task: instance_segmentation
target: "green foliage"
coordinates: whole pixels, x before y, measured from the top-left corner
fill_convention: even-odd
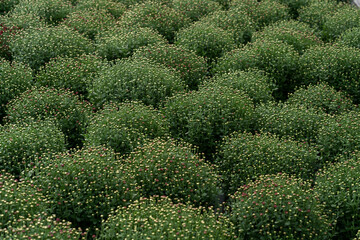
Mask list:
[[[171,134],[176,138],[181,138],[190,143],[198,146],[200,151],[204,153],[208,157],[215,152],[216,145],[218,140],[234,131],[241,130],[249,130],[252,123],[253,111],[253,103],[249,97],[242,91],[226,87],[215,86],[217,87],[205,87],[198,91],[194,92],[177,94],[173,97],[168,99],[162,110],[169,121]]]
[[[20,63],[15,62],[11,63],[10,62],[0,58],[0,123],[5,114],[5,106],[9,101],[17,96],[32,86],[33,81],[32,78],[32,73],[30,68]]]
[[[21,15],[32,14],[39,17],[49,24],[56,24],[60,22],[72,11],[72,7],[71,3],[67,0],[19,0],[18,4],[14,6],[13,10],[9,13],[12,15]]]
[[[209,80],[204,83],[202,87],[207,87],[214,86],[212,87],[221,86],[225,86],[244,91],[252,99],[255,104],[259,104],[261,102],[265,103],[269,101],[273,100],[272,93],[274,87],[273,80],[263,71],[256,69],[249,69],[245,71],[238,70],[226,73],[216,76]]]
[[[326,204],[326,209],[328,212],[328,216],[332,216],[335,226],[334,239],[350,239],[354,238],[360,226],[360,214],[358,210],[358,207],[360,203],[360,153],[357,151],[348,158],[343,156],[337,159],[338,163],[332,164],[320,171],[317,175],[314,189],[319,194],[320,200]]]
[[[329,114],[339,114],[345,112],[354,108],[355,107],[350,99],[341,91],[337,91],[332,87],[325,83],[320,82],[315,85],[310,85],[305,88],[300,88],[296,90],[293,94],[290,94],[287,103],[292,104],[299,105],[303,105],[309,108],[315,108]]]
[[[34,28],[44,27],[47,25],[45,21],[35,14],[33,13],[24,13],[10,12],[6,15],[2,16],[0,14],[0,21],[1,23],[9,28],[14,28],[19,30],[23,29]]]
[[[231,205],[230,219],[234,224],[237,229],[237,236],[241,239],[314,239],[318,240],[331,239],[330,232],[329,220],[323,212],[324,206],[318,199],[318,196],[311,187],[311,183],[289,175],[283,174],[275,175],[264,175],[260,177],[254,182],[241,186],[235,194],[231,198],[230,207]]]
[[[152,105],[157,108],[165,98],[172,95],[176,92],[184,90],[185,84],[175,72],[170,69],[164,68],[164,66],[147,60],[137,59],[126,59],[117,62],[116,64],[102,72],[99,77],[95,78],[93,85],[89,90],[89,95],[90,101],[97,107],[101,107],[105,102],[113,101],[122,102],[126,100],[139,100],[148,105]]]
[[[4,58],[8,60],[11,60],[12,58],[11,53],[9,49],[9,44],[11,41],[11,40],[13,37],[19,30],[18,28],[14,26],[10,27],[6,26],[6,24],[0,23],[0,58]],[[1,22],[1,18],[0,20]]]
[[[190,89],[196,89],[199,84],[204,78],[207,72],[207,66],[206,62],[203,57],[198,56],[192,51],[187,50],[180,46],[176,46],[172,44],[155,44],[140,48],[134,53],[133,58],[140,58],[144,57],[152,61],[157,62],[166,66],[173,69],[179,73],[183,81],[187,84]]]
[[[118,206],[124,206],[128,204],[137,197],[137,187],[131,176],[123,172],[122,164],[117,158],[113,151],[104,147],[94,147],[75,151],[72,153],[64,153],[52,158],[47,158],[43,160],[43,164],[39,165],[36,173],[33,178],[34,184],[34,188],[42,189],[43,194],[48,198],[52,206],[54,212],[58,217],[72,222],[75,226],[84,229],[90,227],[99,227],[102,219],[106,219],[111,210]]]
[[[121,23],[124,27],[129,26],[133,26],[148,27],[153,29],[157,31],[166,38],[169,42],[173,42],[176,32],[180,29],[186,26],[192,21],[187,17],[180,12],[158,1],[151,1],[151,0],[143,3],[132,6],[129,10],[125,12],[121,19]]]
[[[124,160],[125,171],[134,178],[141,188],[143,196],[148,197],[154,195],[166,196],[184,203],[190,202],[197,206],[203,206],[218,205],[218,199],[220,192],[218,187],[219,179],[215,168],[195,153],[191,145],[182,142],[178,143],[171,139],[163,140],[157,138],[143,146],[138,148],[129,154],[128,158]]]
[[[239,8],[233,8],[226,11],[217,11],[209,14],[200,20],[203,23],[210,24],[232,33],[234,41],[238,45],[246,43],[250,41],[253,32],[255,32],[256,27],[254,21],[243,9]]]
[[[299,10],[307,6],[311,3],[312,0],[276,0],[278,1],[286,6],[290,7],[289,8],[289,12],[293,19],[296,19],[299,15]]]
[[[360,84],[358,80],[360,73],[360,49],[349,47],[342,45],[328,44],[323,46],[314,46],[309,48],[299,59],[299,79],[306,85],[315,84],[321,81],[326,83],[338,90],[346,92],[356,104],[360,102]]]
[[[19,0],[2,0],[0,3],[0,15],[3,15],[7,13],[13,9],[15,5],[19,3]]]
[[[290,15],[289,13],[290,9],[285,5],[276,0],[264,0],[260,1],[254,0],[232,0],[230,5],[230,9],[237,9],[238,12],[243,11],[247,13],[252,19],[257,29],[258,30],[272,23],[282,20],[290,19]]]
[[[14,60],[28,64],[32,69],[37,70],[52,58],[59,56],[65,56],[72,57],[93,51],[93,47],[91,42],[80,34],[65,26],[58,26],[55,27],[30,28],[16,35],[9,45]]]
[[[121,17],[126,10],[127,9],[126,5],[125,5],[118,0],[80,0],[76,5],[76,9],[79,10],[86,10],[91,9],[104,10],[109,13],[114,17],[117,18]]]
[[[235,42],[231,31],[224,30],[218,27],[208,23],[200,21],[197,21],[190,26],[182,29],[177,33],[176,38],[175,44],[195,52],[199,56],[205,57],[208,62],[214,61],[216,58],[221,57],[224,53],[229,51],[235,48]]]
[[[338,5],[336,1],[332,0],[310,0],[308,5],[303,7],[299,10],[299,14],[298,19],[301,22],[307,23],[310,26],[320,35],[323,25],[326,20],[326,16],[329,15],[333,15],[334,13],[341,5]]]
[[[170,5],[170,6],[178,12],[182,13],[193,21],[197,21],[202,17],[212,12],[219,10],[221,10],[221,6],[218,2],[211,0],[171,0]]]
[[[75,30],[92,40],[94,40],[96,36],[100,34],[100,33],[109,29],[115,24],[115,18],[109,13],[103,9],[93,9],[89,8],[91,9],[78,10],[71,13],[63,23],[65,25]]]
[[[292,46],[277,40],[263,39],[258,39],[258,41],[245,45],[245,47],[236,49],[226,54],[218,60],[217,64],[212,68],[213,73],[222,74],[230,71],[239,70],[245,70],[251,68],[257,68],[266,72],[273,78],[276,88],[277,88],[273,95],[278,99],[286,99],[288,92],[292,92],[297,83],[296,79],[297,77],[298,61],[299,55]]]
[[[26,91],[16,98],[11,101],[10,102],[7,107],[7,116],[4,120],[11,123],[22,121],[26,121],[29,117],[38,120],[49,118],[54,119],[59,125],[62,131],[67,137],[67,143],[68,147],[82,146],[83,134],[86,128],[88,122],[88,118],[91,113],[91,107],[88,103],[80,101],[78,96],[77,96],[72,92],[61,89],[53,89],[41,87],[36,88]]]
[[[358,8],[350,5],[346,3],[343,7],[339,7],[335,12],[331,14],[327,14],[324,19],[324,23],[322,29],[322,37],[324,41],[331,41],[339,37],[342,33],[351,28],[360,26],[360,16]]]
[[[122,28],[116,27],[104,32],[100,34],[96,41],[96,48],[97,52],[101,57],[105,58],[110,61],[111,60],[128,57],[132,55],[135,50],[143,46],[154,44],[165,44],[166,40],[158,33],[156,31],[146,27],[144,28],[137,27],[133,28]]]
[[[35,78],[36,85],[43,86],[69,89],[77,94],[83,94],[86,98],[88,94],[87,90],[92,84],[93,79],[106,67],[106,62],[94,55],[82,55],[77,57],[57,57],[52,59],[43,67],[41,67]]]
[[[49,204],[40,191],[31,187],[32,182],[15,180],[14,176],[0,169],[0,205],[1,209],[0,222],[0,236],[3,236],[3,231],[6,231],[6,228],[14,221],[16,221],[22,218],[26,218],[30,216],[34,216],[39,213],[43,213],[48,210]]]
[[[285,21],[280,21],[273,24],[265,27],[261,32],[257,32],[252,36],[252,41],[256,41],[258,39],[266,39],[279,40],[283,42],[293,46],[295,50],[301,54],[309,47],[315,45],[320,45],[322,42],[318,37],[314,35],[313,30],[310,26],[305,23],[293,20],[289,20]]]
[[[232,227],[230,221],[222,215],[218,216],[213,213],[211,209],[207,210],[203,208],[196,208],[179,203],[175,204],[167,197],[158,198],[152,197],[149,199],[140,199],[140,201],[136,201],[127,208],[122,209],[120,208],[113,212],[107,221],[103,223],[99,240],[116,239],[167,239],[171,240],[180,239],[217,239],[221,240],[235,237],[232,231]],[[132,219],[138,219],[136,222]]]
[[[245,184],[251,180],[255,179],[261,175],[270,174],[275,174],[282,172],[307,179],[312,177],[316,170],[320,168],[320,162],[315,149],[310,147],[306,144],[302,144],[292,140],[281,140],[275,135],[266,133],[260,134],[243,133],[239,132],[224,138],[222,143],[218,149],[217,163],[221,170],[224,183],[225,192],[232,194],[236,191],[238,187]]]
[[[284,104],[266,103],[268,104],[262,104],[257,107],[256,110],[257,129],[267,132],[273,133],[282,138],[290,138],[294,139],[298,141],[303,141],[311,143],[314,142],[317,136],[319,128],[322,126],[322,121],[326,116],[324,113],[314,108],[310,108],[304,105]]]
[[[321,125],[316,141],[323,158],[330,161],[334,161],[337,155],[342,154],[347,155],[356,150],[360,150],[360,136],[359,132],[360,126],[360,111],[350,111],[344,113],[340,115],[328,117],[325,121],[320,123]]]
[[[0,127],[0,169],[4,169],[8,172],[17,176],[25,169],[30,169],[38,162],[42,155],[47,154],[51,154],[65,150],[65,136],[53,121],[37,121],[26,123],[8,124]]]
[[[85,137],[85,145],[107,145],[119,153],[124,154],[130,153],[137,146],[145,141],[145,138],[149,138],[162,137],[168,134],[169,130],[169,126],[166,119],[156,110],[149,106],[146,106],[138,102],[127,102],[125,103],[105,105],[104,109],[96,113],[89,123]]]
[[[360,49],[360,27],[355,27],[347,30],[340,35],[336,41],[338,44],[342,44],[347,46],[356,48]]]
[[[51,215],[44,213],[39,214],[37,213],[30,216],[25,217],[21,216],[17,219],[12,221],[9,225],[7,229],[0,229],[0,237],[3,239],[61,239],[71,239],[73,240],[86,239],[84,236],[87,233],[81,233],[80,229],[78,230],[71,227],[71,223],[63,220],[62,221],[54,215]],[[82,238],[79,237],[83,236]]]

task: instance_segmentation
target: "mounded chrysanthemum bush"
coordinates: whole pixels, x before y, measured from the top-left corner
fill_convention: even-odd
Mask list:
[[[5,121],[11,123],[25,121],[29,118],[33,118],[36,120],[40,120],[48,118],[54,119],[58,123],[61,130],[66,135],[67,145],[69,147],[81,146],[83,138],[82,134],[83,134],[88,123],[88,119],[92,111],[91,106],[88,102],[84,102],[79,99],[79,97],[69,90],[40,87],[35,87],[24,92],[16,98],[9,102],[7,108]]]
[[[208,163],[196,153],[192,145],[184,142],[178,142],[170,138],[164,140],[157,138],[134,150],[124,161],[125,172],[134,178],[137,183],[141,188],[141,195],[147,197],[154,195],[167,196],[172,199],[185,203],[189,202],[194,205],[199,206],[218,206],[220,193],[219,184],[219,178],[216,167]]]
[[[4,59],[0,58],[0,117],[0,123],[5,115],[5,105],[11,100],[19,95],[24,91],[31,87],[33,83],[32,71],[29,67],[21,63],[15,62],[10,62]]]
[[[341,90],[349,94],[354,103],[360,103],[360,84],[357,77],[360,75],[360,49],[338,44],[328,44],[320,46],[313,46],[306,50],[299,60],[299,79],[304,85],[315,84],[321,81],[325,82],[337,90]]]
[[[163,44],[154,44],[142,47],[135,51],[133,58],[144,58],[157,62],[178,72],[183,80],[191,90],[197,89],[198,85],[202,82],[205,77],[207,73],[207,65],[205,59],[202,57],[198,56],[192,51],[180,46],[176,46],[173,44]]]
[[[101,33],[96,39],[96,51],[98,55],[110,61],[127,57],[131,56],[135,50],[141,47],[154,44],[165,44],[167,41],[159,33],[152,29],[147,27],[127,27],[123,28],[115,26],[109,30]]]
[[[301,54],[309,47],[315,45],[321,45],[322,43],[321,39],[314,34],[314,30],[310,26],[305,23],[294,20],[287,20],[285,21],[280,21],[265,27],[262,31],[256,32],[252,37],[252,41],[254,42],[258,39],[268,39],[279,40],[293,46],[295,50]]]
[[[297,84],[297,74],[299,54],[295,50],[293,46],[278,40],[264,39],[258,39],[256,42],[250,43],[241,48],[236,49],[227,53],[222,57],[218,59],[217,63],[211,71],[215,74],[222,74],[230,71],[239,70],[245,70],[251,68],[257,68],[263,70],[269,74],[269,76],[273,78],[277,89],[274,93],[277,99],[285,99],[288,93],[292,91]]]
[[[256,109],[256,129],[259,130],[272,133],[282,138],[290,138],[304,142],[313,143],[317,136],[319,129],[322,125],[322,121],[327,118],[326,114],[315,108],[310,108],[304,105],[287,104],[279,103],[272,103],[270,102],[266,104],[260,104]]]
[[[57,57],[50,60],[45,66],[41,67],[35,77],[35,84],[39,86],[69,89],[77,94],[82,94],[86,99],[88,95],[87,89],[92,85],[93,79],[99,75],[107,65],[106,61],[104,61],[99,57],[95,55],[83,55],[76,57]]]
[[[52,121],[45,120],[47,121],[31,121],[28,123],[7,124],[3,126],[0,125],[0,169],[4,169],[8,172],[17,176],[26,169],[30,170],[39,162],[44,153],[50,155],[55,153],[64,151],[66,148],[64,135],[56,124]]]
[[[176,35],[175,45],[177,45],[195,52],[198,55],[206,58],[207,62],[211,62],[222,56],[222,55],[236,47],[232,32],[225,30],[210,23],[198,21],[185,28],[179,30]]]
[[[190,205],[186,205],[181,203],[173,203],[168,197],[150,197],[149,199],[143,198],[135,202],[126,208],[119,208],[113,212],[107,221],[103,223],[99,240],[116,239],[167,239],[171,240],[180,239],[215,239],[220,240],[227,239],[231,239],[235,237],[232,226],[228,218],[222,215],[218,216],[214,214],[212,209],[195,208]]]
[[[10,60],[12,59],[11,52],[9,49],[9,44],[14,36],[18,33],[20,29],[16,26],[8,26],[7,23],[0,22],[0,32],[1,30],[0,39],[0,58],[5,58],[6,60]],[[3,20],[0,16],[1,21],[3,21]]]
[[[353,239],[360,227],[360,215],[357,207],[360,205],[360,155],[359,151],[356,151],[348,157],[342,156],[336,159],[337,163],[328,165],[317,173],[314,190],[319,194],[319,198],[326,206],[327,215],[332,217],[334,227],[334,239]]]
[[[315,108],[329,114],[340,114],[349,110],[354,109],[355,105],[352,103],[351,99],[348,98],[345,93],[340,91],[336,91],[333,87],[330,86],[326,83],[320,82],[314,85],[310,84],[309,86],[297,89],[294,93],[290,94],[287,103],[297,105],[301,105],[305,106],[309,108]]]
[[[138,188],[134,180],[134,177],[124,170],[123,165],[119,160],[116,154],[110,149],[101,146],[97,146],[60,154],[54,157],[43,159],[42,164],[38,166],[36,173],[33,177],[33,181],[34,189],[42,189],[42,193],[48,198],[51,204],[53,212],[58,217],[72,222],[76,227],[80,227],[84,230],[90,228],[99,227],[103,219],[106,219],[111,210],[119,206],[126,206],[133,200],[139,197]]]
[[[54,27],[29,28],[16,35],[9,45],[14,61],[22,62],[29,65],[33,70],[37,70],[52,58],[60,56],[64,57],[65,56],[72,57],[87,53],[93,52],[94,48],[92,42],[74,30],[62,25]]]
[[[177,92],[182,91],[187,87],[184,82],[176,72],[163,66],[163,65],[143,59],[125,59],[116,62],[113,66],[101,72],[101,73],[98,77],[94,79],[93,84],[89,90],[89,96],[90,100],[95,106],[99,108],[104,104],[110,101],[122,102],[126,100],[137,100],[149,105],[156,107],[158,107],[165,98],[172,95]]]
[[[114,103],[105,105],[103,110],[96,113],[90,121],[85,138],[85,145],[90,145],[94,146],[99,145],[107,145],[119,153],[126,154],[134,150],[136,146],[143,144],[147,138],[165,137],[169,132],[169,125],[167,121],[161,113],[151,107],[138,102],[126,102],[124,103]]]
[[[133,5],[130,9],[125,12],[121,18],[121,25],[125,27],[128,26],[133,26],[148,27],[158,32],[166,38],[169,42],[173,42],[176,32],[180,29],[190,24],[191,19],[184,15],[184,14],[157,0],[151,0],[141,3]]]
[[[193,21],[197,21],[202,17],[207,15],[208,14],[222,9],[222,7],[218,2],[211,0],[171,0],[169,4],[169,6],[176,10],[176,11],[181,13],[192,20]]]
[[[342,44],[346,46],[353,47],[360,49],[360,26],[358,27],[351,28],[345,31],[338,37],[336,41],[338,44]]]
[[[225,86],[240,90],[241,90],[247,93],[249,97],[253,100],[254,104],[265,103],[274,100],[272,94],[275,87],[273,81],[264,71],[256,69],[243,70],[237,70],[214,76],[212,79],[206,81],[200,88],[206,88],[211,86],[215,87],[220,86]]]
[[[298,176],[303,178],[308,179],[314,176],[315,172],[321,165],[320,160],[317,156],[318,152],[307,144],[301,143],[291,140],[281,140],[275,135],[267,133],[255,134],[238,132],[224,138],[218,149],[217,159],[216,162],[220,169],[222,174],[224,189],[228,194],[232,194],[241,186],[255,179],[261,175],[274,174],[281,172]]]
[[[117,0],[79,0],[76,5],[75,8],[77,10],[84,10],[91,9],[104,10],[109,13],[115,18],[117,18],[121,17],[124,12],[125,12],[127,8],[125,4],[121,3],[121,1]]]
[[[275,175],[262,175],[255,181],[242,186],[238,190],[235,194],[231,196],[229,217],[231,221],[236,229],[236,235],[241,239],[314,239],[318,240],[331,239],[331,229],[330,222],[324,211],[324,204],[318,200],[319,196],[311,187],[311,183],[287,174],[279,174]]]
[[[170,131],[173,137],[177,138],[181,138],[190,143],[199,147],[200,152],[205,153],[206,157],[210,157],[213,152],[214,154],[218,140],[234,131],[250,130],[253,122],[253,118],[254,106],[252,101],[247,94],[242,91],[226,87],[215,86],[217,87],[205,87],[200,90],[187,93],[180,93],[168,99],[167,100],[162,111],[170,123]]]
[[[357,109],[353,111],[345,112],[336,116],[332,116],[327,118],[322,122],[320,122],[321,126],[319,129],[317,138],[315,139],[323,158],[329,161],[334,161],[339,154],[347,155],[351,154],[354,150],[360,150],[360,133],[359,135],[360,127],[360,113]]]

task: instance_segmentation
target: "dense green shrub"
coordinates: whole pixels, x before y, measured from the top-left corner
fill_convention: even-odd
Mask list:
[[[360,136],[359,132],[360,126],[360,111],[350,111],[344,113],[340,115],[329,117],[325,121],[320,123],[321,125],[316,141],[320,151],[324,159],[331,161],[335,159],[337,155],[342,154],[347,155],[356,150],[360,150]]]
[[[11,60],[12,58],[11,53],[9,48],[9,44],[11,41],[11,40],[16,33],[19,32],[19,28],[14,26],[10,27],[9,28],[6,24],[0,23],[0,58],[4,58],[8,60]],[[1,18],[0,21],[1,23]]]
[[[78,96],[77,96],[72,92],[61,89],[53,89],[41,87],[36,89],[36,87],[23,93],[18,97],[12,100],[7,106],[7,117],[4,119],[8,122],[24,121],[29,117],[40,119],[50,118],[55,120],[59,125],[64,134],[67,136],[67,143],[68,147],[74,147],[78,145],[81,146],[83,137],[82,135],[86,128],[88,122],[88,118],[91,113],[91,107],[88,103],[80,101]]]
[[[0,226],[0,236],[2,236],[5,230],[11,222],[15,221],[24,217],[33,216],[39,213],[43,213],[47,211],[50,205],[44,197],[40,191],[31,187],[31,182],[21,181],[15,180],[14,176],[0,169],[0,205],[1,209]]]
[[[169,130],[169,126],[167,120],[156,110],[149,106],[146,106],[141,103],[135,102],[128,102],[126,103],[104,105],[104,109],[96,113],[89,123],[85,137],[85,145],[106,145],[118,152],[123,154],[131,152],[134,148],[145,141],[145,138],[149,138],[162,137],[168,134]]]
[[[187,84],[190,89],[196,89],[198,85],[202,82],[207,72],[207,66],[206,62],[203,57],[198,56],[192,51],[187,50],[180,46],[176,46],[173,44],[154,44],[148,46],[139,48],[133,55],[134,58],[139,58],[144,57],[148,59],[162,64],[179,72],[182,79]]]
[[[14,6],[13,10],[9,13],[12,15],[20,15],[33,14],[43,19],[50,24],[55,24],[62,21],[72,10],[72,6],[70,1],[66,0],[19,0],[18,4]]]
[[[183,13],[176,10],[164,4],[159,1],[150,1],[145,2],[141,4],[137,4],[133,6],[127,11],[123,15],[121,19],[122,25],[127,26],[133,26],[148,27],[153,29],[157,31],[167,39],[168,41],[173,42],[175,34],[178,30],[186,26],[191,22],[190,18],[186,17]]]
[[[235,194],[231,198],[230,207],[231,205],[230,219],[234,224],[237,229],[237,236],[241,239],[318,239],[316,240],[330,239],[330,222],[327,217],[323,212],[324,206],[318,199],[318,196],[311,187],[311,183],[289,175],[283,174],[275,175],[264,175],[254,182],[241,186]]]
[[[327,15],[331,15],[342,5],[338,5],[336,1],[330,0],[310,0],[308,5],[303,7],[299,10],[299,13],[298,20],[302,22],[306,23],[310,26],[320,35],[324,23]]]
[[[156,31],[146,27],[144,28],[137,27],[133,28],[116,28],[116,27],[104,32],[100,34],[96,41],[96,49],[98,54],[102,57],[108,60],[113,60],[128,57],[132,55],[135,50],[143,46],[154,44],[165,44],[166,40],[158,33]]]
[[[290,7],[289,8],[289,12],[291,15],[293,19],[297,19],[297,18],[299,15],[299,11],[303,8],[307,6],[311,3],[312,0],[276,0],[278,1],[286,6]]]
[[[338,163],[332,164],[320,171],[317,175],[314,189],[319,195],[320,200],[325,203],[328,216],[332,216],[334,221],[335,227],[334,239],[350,239],[354,238],[360,226],[360,214],[358,210],[358,207],[360,203],[360,155],[357,150],[350,158],[346,157],[341,157],[337,159]]]
[[[287,21],[280,21],[273,24],[265,27],[261,32],[257,32],[252,36],[252,41],[256,41],[258,39],[268,39],[279,40],[293,46],[295,50],[301,54],[309,47],[315,45],[319,45],[323,42],[318,37],[314,35],[313,30],[310,26],[305,23],[293,20]]]
[[[41,67],[35,78],[36,85],[41,86],[70,89],[72,91],[79,94],[83,94],[86,98],[88,94],[87,90],[89,86],[91,86],[93,79],[106,67],[106,63],[101,59],[97,56],[93,55],[82,55],[77,57],[57,57],[52,59],[43,67]]]
[[[126,11],[127,7],[122,3],[118,0],[80,0],[76,5],[76,9],[79,10],[95,9],[100,10],[104,10],[106,11],[116,18],[117,18],[121,17],[124,12]]]
[[[300,88],[296,90],[293,94],[290,94],[287,103],[292,104],[303,105],[310,108],[316,108],[326,113],[331,114],[338,114],[352,109],[355,107],[352,102],[343,92],[337,91],[332,87],[325,83],[320,82],[315,85],[310,85],[305,88]]]
[[[134,178],[141,188],[143,196],[148,197],[154,195],[167,196],[185,203],[188,201],[197,206],[201,205],[203,206],[218,205],[220,191],[218,186],[219,178],[215,168],[195,153],[191,145],[186,143],[178,143],[171,139],[163,140],[159,139],[155,139],[149,142],[133,151],[124,162],[125,171]]]
[[[161,101],[167,97],[172,95],[176,92],[184,90],[185,84],[175,72],[166,68],[162,65],[140,59],[127,59],[116,62],[118,63],[102,72],[99,77],[95,78],[93,85],[89,90],[90,101],[97,107],[101,107],[105,103],[109,101],[114,101],[121,102],[127,100],[139,100],[148,105],[159,106]]]
[[[32,69],[36,70],[47,62],[52,58],[59,56],[67,56],[72,57],[86,53],[89,53],[93,51],[93,47],[91,42],[80,34],[65,26],[59,26],[55,27],[31,28],[16,35],[9,45],[14,60],[28,64]]]
[[[102,32],[107,30],[111,28],[115,23],[115,18],[109,13],[105,10],[101,9],[97,9],[89,8],[91,9],[78,10],[71,13],[69,15],[63,23],[65,25],[75,30],[92,40],[94,40],[96,36]]]
[[[354,47],[360,49],[360,27],[355,27],[347,30],[340,35],[336,41],[337,43],[345,45],[350,47]]]
[[[44,213],[39,214],[37,213],[30,216],[25,217],[21,216],[17,219],[12,221],[6,229],[0,229],[0,237],[3,239],[71,239],[73,240],[86,239],[86,233],[81,233],[80,229],[78,230],[71,227],[71,223],[63,220],[62,221],[54,215],[51,215]]]
[[[206,58],[208,62],[214,61],[216,58],[220,57],[225,53],[235,48],[236,47],[232,32],[217,27],[212,24],[200,21],[197,21],[190,26],[182,29],[177,32],[175,44],[185,48],[194,51],[198,55]]]
[[[12,174],[18,175],[26,168],[30,169],[38,160],[44,154],[48,154],[65,151],[65,136],[54,122],[50,121],[43,121],[35,122],[26,123],[8,124],[0,127],[0,169],[4,169],[8,172]]]
[[[245,70],[249,68],[258,68],[268,73],[274,80],[277,89],[274,93],[274,96],[279,99],[286,99],[288,92],[292,91],[297,83],[297,77],[298,61],[299,55],[292,46],[277,40],[264,39],[260,39],[253,43],[248,43],[245,47],[236,49],[226,54],[218,60],[217,64],[213,67],[213,73],[222,74],[230,71],[239,70]]]
[[[0,14],[0,21],[1,23],[9,28],[14,28],[20,30],[22,29],[35,28],[45,27],[47,24],[45,21],[35,14],[33,13],[17,13],[11,12],[6,15],[2,16]]]
[[[13,9],[15,5],[19,3],[19,0],[4,0],[0,2],[0,15],[3,15],[7,13]]]
[[[317,155],[317,151],[306,144],[302,144],[292,140],[281,140],[275,135],[266,133],[252,135],[252,133],[236,133],[224,138],[222,143],[219,148],[216,162],[221,169],[226,193],[233,194],[239,186],[243,185],[250,181],[255,179],[261,175],[270,174],[275,174],[282,172],[307,179],[312,177],[316,170],[320,168],[320,161]]]
[[[32,78],[32,73],[30,68],[20,63],[15,62],[11,63],[5,60],[0,58],[0,123],[5,114],[5,106],[9,101],[17,96],[32,86],[33,81]]]
[[[272,23],[276,22],[280,20],[290,19],[289,8],[285,5],[275,0],[264,0],[260,1],[254,0],[232,0],[230,5],[230,9],[237,9],[237,12],[244,11],[251,17],[255,24],[257,29],[258,30]]]
[[[102,219],[106,219],[111,210],[118,206],[123,206],[128,204],[138,195],[136,184],[130,175],[123,171],[122,163],[117,158],[113,151],[104,147],[98,147],[88,148],[69,153],[64,153],[52,158],[43,159],[43,164],[39,165],[38,170],[33,178],[34,184],[34,188],[41,189],[43,193],[49,200],[53,207],[53,211],[58,217],[72,222],[75,226],[83,229],[94,226],[99,227]]]
[[[255,104],[259,104],[261,102],[267,102],[273,100],[272,94],[274,87],[273,80],[263,71],[255,69],[249,69],[245,71],[238,70],[226,73],[216,76],[209,80],[205,82],[201,87],[220,86],[225,86],[244,91],[252,99]]]
[[[202,17],[208,14],[217,10],[221,10],[221,6],[218,2],[211,0],[171,0],[170,5],[170,6],[178,12],[182,13],[193,21],[197,21]]]
[[[186,141],[199,147],[200,152],[205,153],[207,157],[214,153],[218,140],[234,131],[241,130],[249,130],[252,123],[253,111],[253,103],[249,97],[242,91],[226,87],[217,86],[215,87],[205,87],[198,91],[194,92],[177,94],[173,97],[168,99],[162,110],[170,123],[170,130],[173,137],[182,138]]]
[[[328,44],[323,46],[314,46],[309,48],[299,59],[299,80],[303,82],[306,86],[311,83],[315,84],[321,81],[326,82],[337,90],[341,90],[349,94],[352,99],[356,104],[360,102],[360,84],[358,80],[360,73],[360,49],[349,47],[342,45],[332,45]]]
[[[319,128],[322,126],[322,120],[327,116],[322,112],[314,108],[310,108],[304,105],[267,103],[259,105],[256,109],[256,119],[257,129],[275,134],[280,137],[288,138],[292,138],[299,141],[313,142],[317,136]]]
[[[254,21],[243,9],[239,8],[235,8],[225,11],[218,11],[211,13],[205,17],[200,20],[203,23],[207,23],[225,30],[232,33],[234,41],[238,45],[246,43],[250,41],[253,32],[255,32],[256,28]]]
[[[345,31],[354,27],[360,27],[360,16],[358,8],[347,4],[342,7],[340,7],[332,14],[327,14],[324,19],[324,22],[322,28],[322,37],[324,41],[329,41],[333,40],[337,38]]]
[[[103,223],[99,240],[116,239],[167,239],[171,240],[180,239],[216,239],[221,240],[235,237],[232,231],[232,227],[230,221],[225,217],[221,215],[217,217],[212,211],[201,208],[196,208],[179,203],[173,203],[169,198],[165,197],[159,198],[152,197],[149,199],[140,199],[140,201],[136,201],[127,208],[119,208],[113,212],[107,221]]]

